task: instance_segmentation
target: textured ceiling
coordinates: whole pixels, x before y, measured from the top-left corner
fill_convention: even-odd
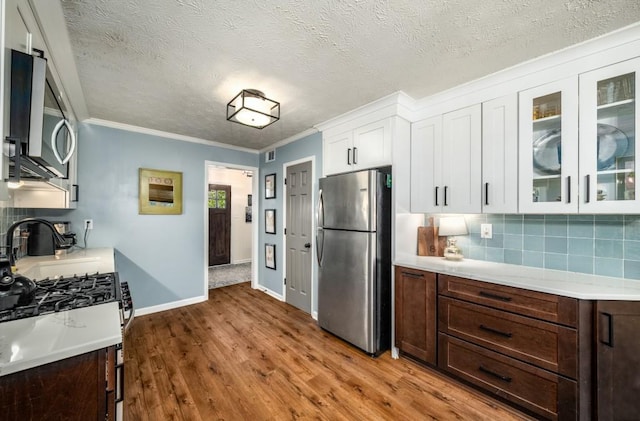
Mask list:
[[[640,21],[640,1],[632,0],[273,0],[61,0],[87,108],[91,117],[256,149],[260,149],[376,99],[400,90],[417,99],[613,30]],[[256,88],[281,104],[281,120],[261,131],[225,121],[226,103],[243,88]]]

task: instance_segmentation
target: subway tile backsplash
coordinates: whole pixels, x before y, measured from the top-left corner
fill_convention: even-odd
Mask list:
[[[458,244],[466,258],[528,266],[635,279],[640,279],[640,215],[464,215],[470,235],[457,237]],[[492,224],[493,239],[480,239],[480,226],[483,222]]]
[[[34,213],[34,209],[25,209],[15,208],[3,206],[0,201],[0,245],[4,246],[6,243],[6,232],[10,225],[14,224],[13,223],[25,218],[32,217]],[[6,250],[1,249],[2,253]]]

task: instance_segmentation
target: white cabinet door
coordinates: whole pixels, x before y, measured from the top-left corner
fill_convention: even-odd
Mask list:
[[[353,131],[349,129],[349,131],[328,137],[325,138],[323,142],[323,160],[324,174],[327,175],[351,171],[353,168]]]
[[[640,58],[623,62],[579,75],[580,101],[580,180],[581,184],[580,212],[591,213],[638,213],[640,209],[637,201],[638,189],[634,174],[640,163],[636,149],[635,141],[640,112],[636,103],[636,90],[640,82]]]
[[[524,91],[519,93],[519,212],[524,213],[576,213],[578,209],[578,77],[572,77]]]
[[[355,169],[362,169],[379,167],[391,165],[391,119],[385,119],[356,129],[353,134],[353,144],[352,159]]]
[[[481,213],[481,155],[482,151],[481,110],[481,105],[477,104],[469,107],[444,114],[442,126],[442,211],[448,213]]]
[[[392,118],[388,118],[337,134],[331,134],[323,138],[323,161],[324,175],[328,175],[391,165],[392,161]]]
[[[441,115],[411,124],[411,141],[410,162],[411,168],[410,185],[410,209],[412,213],[436,213],[442,211],[442,201],[438,198],[442,195],[439,190],[442,186],[442,117]]]
[[[482,105],[482,213],[517,213],[518,207],[518,138],[517,123],[518,113],[517,95],[516,93],[485,102]]]

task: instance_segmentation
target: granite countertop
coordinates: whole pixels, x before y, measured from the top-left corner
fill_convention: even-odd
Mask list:
[[[619,300],[640,301],[640,281],[634,280],[562,271],[467,259],[460,261],[448,261],[441,257],[432,257],[403,254],[395,256],[394,265],[402,266],[415,269],[424,270],[498,284],[586,300]]]
[[[2,376],[121,343],[122,335],[119,305],[116,301],[87,307],[0,323],[0,376]],[[115,271],[113,248],[96,248],[94,249],[79,249],[56,256],[25,257],[17,261],[17,272],[36,281],[47,277],[68,276],[78,274]]]

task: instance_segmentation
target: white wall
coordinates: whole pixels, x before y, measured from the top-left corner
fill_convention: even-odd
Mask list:
[[[245,222],[245,208],[247,205],[247,196],[252,193],[252,178],[247,176],[240,170],[222,168],[218,168],[211,166],[208,172],[208,180],[209,184],[231,185],[231,264],[247,262],[251,261],[252,257],[252,240],[251,233],[252,223]],[[253,220],[257,221],[257,215],[253,215]]]

